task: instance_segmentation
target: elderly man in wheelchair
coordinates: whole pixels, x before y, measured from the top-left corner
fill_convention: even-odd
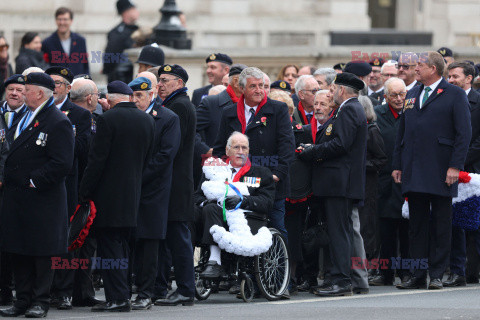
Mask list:
[[[218,279],[226,276],[221,257],[222,250],[235,255],[254,258],[256,269],[272,269],[266,264],[275,260],[275,266],[282,265],[282,276],[288,268],[288,255],[284,240],[278,231],[266,228],[267,221],[266,216],[273,205],[275,193],[275,184],[270,170],[265,167],[252,165],[248,159],[249,149],[248,136],[234,131],[227,141],[226,152],[227,158],[225,163],[220,159],[209,158],[205,162],[203,168],[203,176],[199,188],[195,194],[196,211],[195,228],[198,234],[196,240],[204,247],[209,247],[209,256],[205,268],[198,276],[203,279]],[[284,290],[284,280],[279,283],[273,283],[269,285],[272,292],[272,301],[279,289]],[[256,283],[264,282],[261,274]],[[276,255],[277,261],[266,255]],[[265,283],[258,286],[268,287]],[[275,253],[269,252],[275,247]]]

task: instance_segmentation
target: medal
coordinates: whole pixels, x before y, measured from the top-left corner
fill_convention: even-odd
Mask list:
[[[326,128],[326,135],[330,135],[332,130],[332,124],[328,124],[330,125]]]
[[[44,138],[41,143],[42,147],[45,147],[46,145],[47,138],[48,134],[44,134]]]

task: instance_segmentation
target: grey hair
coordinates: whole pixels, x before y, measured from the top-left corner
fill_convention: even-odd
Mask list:
[[[218,94],[227,89],[226,88],[224,85],[216,85],[209,89],[208,94],[209,95]]]
[[[327,85],[331,85],[333,82],[337,74],[335,70],[331,68],[321,68],[317,70],[316,70],[314,74],[313,74],[314,76],[319,75],[325,75],[325,80],[327,83]]]
[[[86,84],[76,89],[72,89],[70,92],[70,99],[73,103],[74,102],[76,101],[81,102],[85,101],[87,95],[93,94],[95,90],[94,85],[91,83],[84,83]]]
[[[26,69],[22,72],[23,77],[24,76],[25,76],[31,73],[40,72],[40,73],[44,73],[44,70],[38,67],[30,67]]]
[[[123,94],[117,93],[112,93],[107,95],[108,100],[113,100],[118,101],[120,100],[125,101],[123,100],[129,101],[130,97],[131,96]]]
[[[232,144],[232,140],[237,136],[241,136],[246,138],[248,143],[249,141],[249,140],[248,136],[240,132],[236,131],[234,131],[229,137],[227,141],[227,147],[229,147],[230,148]]]
[[[315,78],[311,75],[301,75],[297,80],[295,84],[295,91],[297,95],[300,91],[304,90],[307,80],[311,78],[312,79],[314,79]]]
[[[246,67],[240,74],[239,79],[239,83],[240,87],[244,88],[246,87],[247,79],[250,78],[254,78],[258,80],[262,80],[262,86],[264,83],[264,73],[259,69],[255,67]]]
[[[387,80],[384,84],[384,91],[385,95],[388,95],[390,92],[390,86],[395,82],[401,82],[403,86],[404,90],[406,90],[406,86],[403,80],[397,77],[391,77],[391,78]]]
[[[329,90],[322,89],[322,90],[317,91],[315,95],[315,100],[317,97],[318,96],[322,94],[328,94],[329,92]]]
[[[381,73],[383,73],[385,68],[385,67],[394,66],[396,67],[398,64],[398,62],[394,60],[389,60],[383,64],[381,68]]]
[[[363,106],[367,120],[368,122],[372,122],[376,121],[377,117],[373,107],[373,105],[370,99],[366,96],[359,96],[358,99],[361,105]]]
[[[48,98],[52,97],[53,95],[53,90],[47,88],[42,86],[38,86],[41,91],[43,91],[45,97]]]
[[[265,73],[262,74],[264,74],[264,78],[268,79],[269,84],[271,84],[271,80],[269,76]]]

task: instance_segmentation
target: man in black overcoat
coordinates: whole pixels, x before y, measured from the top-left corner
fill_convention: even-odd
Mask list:
[[[154,294],[154,285],[157,272],[158,256],[160,239],[165,239],[167,231],[168,211],[173,164],[173,160],[177,153],[180,142],[180,125],[178,117],[173,111],[155,104],[152,85],[150,80],[144,77],[139,77],[128,84],[133,91],[133,101],[138,109],[152,116],[155,121],[155,142],[151,160],[143,171],[142,191],[135,235],[137,240],[136,245],[137,259],[134,263],[138,265],[137,283],[138,287],[137,291],[138,296],[132,303],[132,310],[143,310],[151,307]]]
[[[169,203],[167,231],[165,240],[160,240],[160,257],[167,257],[167,250],[170,250],[175,273],[175,279],[178,289],[164,299],[160,299],[155,302],[156,305],[193,305],[195,289],[193,257],[193,251],[190,231],[187,224],[193,221],[193,159],[196,119],[195,109],[188,97],[185,85],[188,80],[188,73],[179,65],[164,65],[158,70],[159,80],[159,94],[163,101],[162,106],[174,112],[178,116],[180,123],[180,146],[174,159],[172,180]],[[159,268],[160,288],[166,293],[170,270],[168,259],[163,259]]]
[[[93,224],[97,241],[97,255],[101,260],[117,262],[117,268],[103,268],[103,262],[101,272],[104,283],[107,303],[94,306],[91,311],[130,311],[130,290],[128,283],[129,248],[128,244],[132,230],[137,226],[138,210],[140,202],[143,173],[150,160],[154,144],[154,119],[144,112],[138,110],[134,103],[130,102],[132,91],[126,84],[120,81],[113,81],[108,86],[108,101],[113,108],[98,117],[96,134],[93,139],[88,161],[80,187],[80,200],[92,199],[96,206],[98,212]]]
[[[25,100],[29,109],[18,124],[5,166],[4,189],[1,220],[2,250],[12,254],[12,259],[17,299],[13,307],[0,311],[2,316],[16,316],[24,314],[28,317],[44,317],[48,311],[50,290],[54,270],[51,257],[65,254],[67,250],[67,229],[68,217],[66,196],[65,179],[73,164],[74,152],[74,136],[70,121],[55,107],[53,98],[54,82],[49,76],[43,73],[32,73],[26,76]]]

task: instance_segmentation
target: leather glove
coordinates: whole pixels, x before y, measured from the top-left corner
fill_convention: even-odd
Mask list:
[[[302,152],[298,155],[298,158],[304,161],[308,162],[312,162],[314,159],[314,145],[310,145],[310,146],[305,147]]]
[[[237,196],[232,196],[234,197],[228,197],[225,201],[225,208],[229,210],[234,209],[241,200],[241,198]]]

